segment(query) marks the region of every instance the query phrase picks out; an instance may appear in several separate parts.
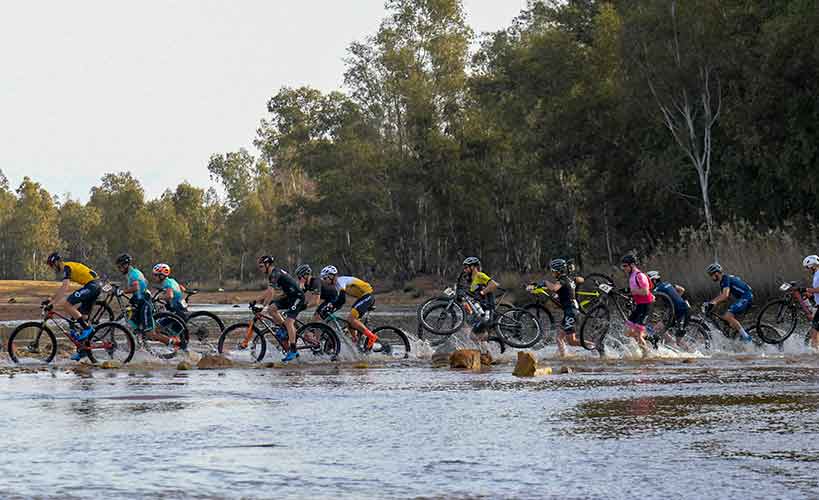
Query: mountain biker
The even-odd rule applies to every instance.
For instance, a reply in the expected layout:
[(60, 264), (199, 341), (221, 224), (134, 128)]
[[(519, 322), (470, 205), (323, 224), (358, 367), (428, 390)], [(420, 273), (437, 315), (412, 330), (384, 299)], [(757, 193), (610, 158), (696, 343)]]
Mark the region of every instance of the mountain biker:
[(479, 258), (472, 256), (466, 258), (463, 262), (463, 271), (462, 276), (468, 281), (468, 290), (478, 301), (488, 314), (478, 315), (473, 326), (473, 332), (478, 333), (485, 327), (495, 309), (494, 294), (499, 284), (481, 270), (481, 262)]
[[(70, 261), (64, 261), (59, 253), (53, 252), (48, 256), (46, 264), (56, 272), (58, 279), (62, 284), (50, 300), (53, 305), (67, 314), (80, 325), (80, 332), (70, 330), (71, 336), (80, 341), (88, 339), (94, 330), (86, 321), (101, 291), (101, 286), (97, 273), (82, 263)], [(78, 361), (88, 353), (79, 349), (70, 359)], [(69, 294), (71, 282), (81, 285), (80, 289)]]
[(736, 318), (736, 316), (748, 311), (752, 305), (753, 301), (753, 292), (751, 287), (739, 277), (734, 275), (724, 274), (722, 267), (719, 263), (712, 263), (706, 269), (706, 273), (711, 277), (714, 282), (719, 282), (721, 291), (719, 295), (713, 299), (702, 304), (708, 313), (715, 305), (728, 300), (732, 295), (736, 300), (729, 307), (727, 311), (721, 316), (733, 329), (739, 333), (740, 339), (744, 342), (751, 342), (752, 338)]
[(647, 276), (636, 265), (636, 257), (631, 254), (626, 254), (621, 260), (621, 268), (628, 280), (630, 292), (635, 305), (634, 309), (626, 322), (626, 335), (636, 339), (639, 345), (644, 352), (647, 348), (645, 340), (646, 322), (648, 316), (655, 298), (651, 290), (651, 283)]
[(650, 271), (646, 274), (653, 284), (653, 291), (667, 295), (671, 300), (674, 311), (674, 322), (676, 343), (679, 347), (685, 333), (690, 314), (690, 308), (688, 302), (681, 297), (685, 294), (685, 289), (681, 286), (666, 281), (662, 281), (661, 274), (657, 271)]
[(556, 339), (559, 354), (562, 358), (566, 356), (566, 344), (573, 346), (581, 346), (576, 330), (576, 323), (579, 307), (575, 297), (576, 281), (569, 276), (569, 269), (568, 262), (560, 257), (549, 261), (548, 268), (557, 282), (553, 283), (547, 280), (540, 281), (536, 286), (545, 287), (557, 294), (559, 304), (563, 311), (563, 318), (560, 324), (558, 335)]
[(321, 279), (312, 275), (312, 268), (307, 264), (301, 264), (295, 269), (295, 274), (301, 288), (305, 292), (306, 298), (306, 307), (317, 307), (322, 297), (328, 297), (331, 301), (336, 295), (334, 291), (328, 294), (324, 293), (324, 290), (330, 290), (326, 287), (322, 287)]
[(131, 294), (130, 302), (133, 307), (133, 313), (130, 321), (135, 332), (144, 334), (151, 340), (167, 345), (171, 353), (177, 352), (181, 345), (181, 340), (177, 337), (166, 336), (158, 332), (154, 316), (154, 309), (149, 290), (148, 283), (143, 273), (132, 265), (132, 257), (126, 253), (117, 256), (115, 263), (118, 269), (125, 277), (125, 286), (118, 290), (118, 294)]
[[(305, 309), (305, 295), (298, 281), (283, 269), (274, 266), (274, 258), (268, 254), (259, 258), (257, 264), (258, 269), (268, 277), (268, 288), (259, 298), (257, 302), (264, 307), (269, 307), (271, 315), (276, 323), (284, 327), (285, 331), (278, 330), (275, 334), (283, 341), (286, 331), (287, 341), (283, 343), (288, 352), (281, 361), (288, 362), (293, 360), (299, 356), (296, 347), (296, 334), (295, 321), (299, 313)], [(274, 295), (278, 291), (279, 297), (274, 301)]]
[[(815, 255), (809, 255), (803, 259), (803, 266), (812, 276), (812, 286), (799, 291), (813, 294), (815, 304), (819, 305), (819, 256)], [(819, 309), (817, 309), (813, 316), (810, 333), (810, 344), (812, 349), (819, 349)]]
[(321, 282), (334, 289), (338, 295), (333, 301), (324, 306), (323, 311), (338, 309), (346, 302), (346, 294), (356, 298), (347, 321), (358, 332), (367, 338), (365, 350), (370, 350), (379, 338), (362, 323), (361, 318), (374, 307), (373, 287), (368, 283), (355, 277), (347, 276), (338, 276), (338, 269), (334, 266), (330, 265), (323, 268), (320, 273)]
[(184, 288), (175, 279), (171, 277), (171, 269), (169, 265), (164, 263), (158, 263), (153, 267), (152, 272), (154, 280), (161, 289), (165, 299), (167, 310), (176, 314), (183, 318), (187, 316), (187, 306), (183, 297)]

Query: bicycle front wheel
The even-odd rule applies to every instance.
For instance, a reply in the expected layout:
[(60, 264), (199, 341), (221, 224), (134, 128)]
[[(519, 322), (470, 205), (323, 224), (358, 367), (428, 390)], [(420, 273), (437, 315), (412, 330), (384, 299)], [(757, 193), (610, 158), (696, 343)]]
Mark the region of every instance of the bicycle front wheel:
[(210, 353), (216, 351), (219, 337), (224, 328), (224, 325), (221, 319), (213, 313), (206, 311), (198, 311), (188, 315), (186, 323), (189, 340), (189, 348), (201, 353)]
[(763, 307), (758, 316), (756, 321), (758, 335), (765, 343), (772, 344), (780, 344), (789, 338), (795, 330), (798, 320), (798, 311), (789, 301), (782, 299), (778, 299), (769, 302)]
[[(411, 345), (407, 336), (404, 332), (397, 328), (389, 326), (384, 326), (373, 329), (372, 331), (378, 338), (371, 352), (384, 355), (390, 357), (403, 359), (408, 357), (411, 350)], [(360, 338), (366, 340), (362, 335)]]
[(301, 325), (297, 331), (297, 351), (307, 350), (317, 357), (327, 358), (335, 362), (340, 352), (341, 342), (336, 332), (326, 324), (317, 322)]
[(434, 299), (425, 303), (419, 308), (418, 315), (419, 324), (426, 330), (437, 335), (450, 335), (460, 329), (464, 325), (465, 312), (462, 306), (453, 300), (449, 299)]
[(114, 322), (107, 322), (96, 326), (88, 346), (89, 359), (93, 362), (109, 360), (114, 360), (124, 364), (128, 363), (133, 357), (135, 350), (135, 341), (131, 332), (121, 324)]
[(604, 349), (604, 340), (610, 329), (610, 313), (608, 307), (604, 304), (600, 304), (590, 309), (585, 316), (580, 329), (580, 343), (585, 349), (595, 351), (602, 353)]
[(96, 325), (101, 323), (114, 321), (114, 314), (112, 309), (108, 303), (104, 301), (96, 301), (91, 314), (89, 320), (92, 325)]
[(535, 316), (540, 326), (543, 333), (543, 341), (548, 344), (553, 342), (555, 338), (555, 327), (553, 315), (545, 305), (538, 303), (533, 303), (525, 306), (522, 308)]
[(217, 349), (219, 353), (235, 361), (242, 362), (260, 362), (264, 357), (267, 349), (265, 337), (254, 325), (251, 329), (250, 323), (239, 323), (230, 326), (223, 331), (218, 340)]
[(653, 332), (656, 336), (661, 337), (674, 323), (676, 318), (673, 303), (671, 299), (667, 294), (661, 293), (655, 294), (655, 302), (652, 304), (650, 313), (646, 319), (646, 325), (650, 327)]
[(695, 318), (691, 318), (685, 327), (682, 337), (677, 340), (677, 345), (685, 351), (689, 353), (693, 353), (697, 352), (704, 353), (710, 352), (711, 348), (711, 334), (706, 324), (699, 319)]
[(543, 333), (536, 317), (525, 309), (515, 308), (504, 313), (499, 316), (496, 323), (495, 328), (498, 335), (505, 343), (514, 348), (527, 348), (532, 346), (542, 339)]
[(26, 365), (44, 365), (50, 363), (57, 354), (57, 339), (51, 330), (41, 322), (28, 322), (20, 325), (10, 334), (7, 344), (7, 351), (11, 360), (15, 363)]

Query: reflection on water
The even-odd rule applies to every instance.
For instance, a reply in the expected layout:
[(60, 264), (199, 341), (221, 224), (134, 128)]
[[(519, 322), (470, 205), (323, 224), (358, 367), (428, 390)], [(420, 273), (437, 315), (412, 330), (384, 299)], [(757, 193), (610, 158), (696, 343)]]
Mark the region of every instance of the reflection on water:
[[(780, 358), (738, 362), (730, 359), (701, 360), (694, 364), (659, 361), (595, 364), (573, 360), (574, 374), (529, 379), (513, 378), (507, 365), (482, 373), (464, 373), (405, 363), (364, 370), (329, 365), (304, 369), (252, 369), (205, 372), (143, 371), (93, 372), (80, 376), (63, 369), (0, 378), (0, 412), (4, 417), (5, 453), (0, 454), (0, 497), (118, 497), (450, 498), (503, 497), (528, 498), (720, 498), (819, 497), (816, 463), (819, 458), (819, 372), (813, 359), (788, 360)], [(78, 475), (78, 467), (95, 473)], [(18, 473), (24, 463), (29, 474)]]

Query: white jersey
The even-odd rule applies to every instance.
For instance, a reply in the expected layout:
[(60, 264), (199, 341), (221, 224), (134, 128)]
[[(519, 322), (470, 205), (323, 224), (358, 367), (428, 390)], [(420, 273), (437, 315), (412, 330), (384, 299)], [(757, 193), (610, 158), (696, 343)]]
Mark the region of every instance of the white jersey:
[[(814, 274), (813, 279), (812, 288), (819, 288), (819, 270), (817, 270)], [(819, 306), (819, 293), (814, 293), (814, 300), (815, 304)]]

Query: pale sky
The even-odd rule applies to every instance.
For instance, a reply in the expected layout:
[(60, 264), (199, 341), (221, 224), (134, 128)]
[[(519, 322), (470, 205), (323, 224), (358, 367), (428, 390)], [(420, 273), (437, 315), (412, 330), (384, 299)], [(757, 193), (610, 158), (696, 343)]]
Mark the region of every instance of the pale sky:
[[(113, 0), (31, 0), (5, 3), (0, 22), (0, 167), (15, 189), (26, 174), (42, 184), (53, 194), (70, 195), (85, 201), (103, 173), (131, 170), (140, 180), (151, 198), (184, 180), (205, 188), (211, 184), (206, 167), (210, 154), (251, 147), (257, 125), (266, 112), (266, 102), (280, 87), (308, 85), (324, 91), (342, 88), (343, 61), (349, 44), (374, 33), (385, 16), (384, 0), (180, 0), (129, 2)], [(477, 33), (502, 29), (526, 6), (526, 0), (464, 0), (469, 23)]]

